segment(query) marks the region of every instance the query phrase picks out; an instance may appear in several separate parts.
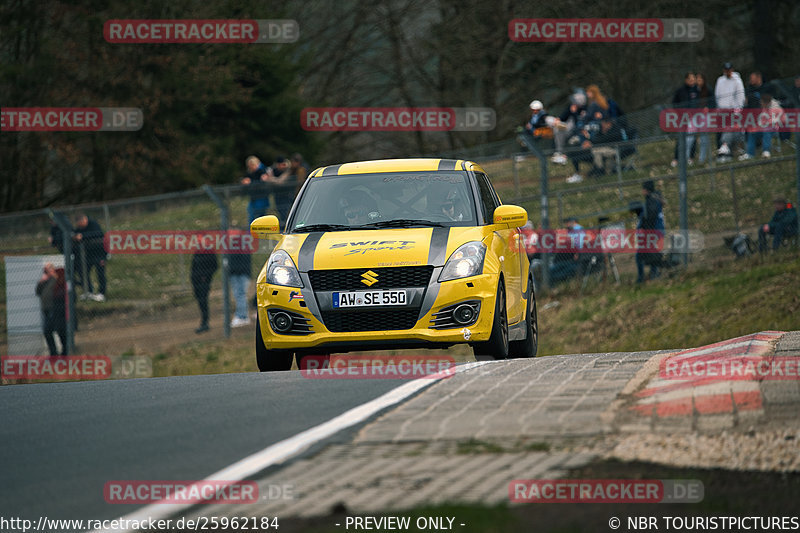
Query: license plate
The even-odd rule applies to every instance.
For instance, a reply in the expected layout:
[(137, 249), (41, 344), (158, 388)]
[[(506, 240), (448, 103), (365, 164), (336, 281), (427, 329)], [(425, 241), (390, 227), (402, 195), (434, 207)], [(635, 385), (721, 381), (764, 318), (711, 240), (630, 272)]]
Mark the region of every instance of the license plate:
[(333, 308), (339, 308), (368, 307), (374, 306), (405, 305), (407, 302), (407, 294), (405, 290), (387, 290), (383, 291), (370, 291), (336, 292), (333, 293)]

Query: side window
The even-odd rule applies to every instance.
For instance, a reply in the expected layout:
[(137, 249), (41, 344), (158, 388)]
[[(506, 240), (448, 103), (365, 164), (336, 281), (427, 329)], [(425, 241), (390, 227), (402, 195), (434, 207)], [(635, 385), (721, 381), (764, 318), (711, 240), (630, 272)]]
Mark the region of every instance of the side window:
[(485, 174), (480, 173), (476, 173), (477, 182), (480, 193), (480, 203), (484, 218), (488, 223), (492, 223), (494, 210), (500, 205), (499, 200), (491, 187)]

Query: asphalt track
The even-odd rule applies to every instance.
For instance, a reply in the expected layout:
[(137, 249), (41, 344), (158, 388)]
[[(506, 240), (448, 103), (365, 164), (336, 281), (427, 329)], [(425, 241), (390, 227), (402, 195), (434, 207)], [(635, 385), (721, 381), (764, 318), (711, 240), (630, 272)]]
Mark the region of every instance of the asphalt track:
[(250, 373), (128, 380), (18, 385), (0, 387), (0, 403), (3, 407), (0, 444), (5, 459), (0, 490), (0, 517), (39, 518), (113, 519), (135, 510), (138, 506), (106, 504), (102, 493), (107, 480), (198, 480), (272, 444), (317, 425), (389, 391), (404, 382), (393, 380), (309, 380), (298, 371), (267, 374)]
[[(298, 372), (232, 374), (91, 382), (0, 386), (0, 400), (4, 408), (0, 440), (5, 460), (0, 486), (0, 517), (100, 519), (178, 513), (223, 515), (322, 516), (340, 499), (356, 512), (380, 512), (387, 505), (428, 505), (437, 498), (481, 502), (506, 501), (508, 472), (521, 479), (550, 479), (590, 460), (584, 452), (524, 450), (482, 455), (483, 464), (465, 460), (445, 445), (494, 437), (506, 442), (584, 441), (602, 435), (641, 438), (667, 432), (716, 434), (737, 428), (753, 430), (796, 428), (800, 391), (797, 381), (663, 381), (658, 364), (667, 356), (689, 361), (740, 354), (769, 358), (777, 354), (800, 361), (800, 332), (763, 332), (679, 352), (645, 352), (574, 354), (533, 359), (459, 365), (453, 379), (429, 380), (342, 379), (310, 380)], [(213, 475), (215, 479), (256, 479), (263, 485), (287, 483), (298, 489), (300, 498), (240, 505), (219, 504), (191, 510), (153, 506), (111, 505), (104, 501), (103, 486), (111, 480), (200, 480)], [(398, 482), (377, 490), (393, 467), (412, 489)], [(294, 452), (310, 443), (328, 444), (299, 459)], [(265, 471), (264, 467), (279, 463), (282, 467)], [(419, 496), (419, 502), (409, 500), (410, 493)], [(732, 468), (732, 461), (717, 466)]]

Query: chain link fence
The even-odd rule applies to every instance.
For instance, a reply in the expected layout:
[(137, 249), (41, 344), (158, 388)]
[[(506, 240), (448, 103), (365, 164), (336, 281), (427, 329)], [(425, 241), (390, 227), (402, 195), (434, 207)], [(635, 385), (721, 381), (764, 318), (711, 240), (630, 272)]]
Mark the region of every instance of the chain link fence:
[[(0, 281), (0, 353), (11, 355), (48, 355), (52, 350), (45, 342), (42, 332), (48, 321), (47, 308), (55, 298), (57, 309), (52, 328), (57, 331), (67, 325), (63, 333), (55, 336), (55, 351), (60, 354), (72, 342), (71, 354), (112, 355), (156, 355), (180, 337), (191, 340), (203, 322), (201, 301), (204, 291), (208, 293), (210, 327), (206, 336), (218, 337), (229, 336), (236, 305), (223, 280), (233, 257), (218, 249), (220, 235), (234, 235), (239, 241), (228, 239), (229, 243), (242, 243), (225, 249), (236, 253), (236, 264), (249, 263), (251, 283), (247, 289), (248, 315), (253, 313), (254, 278), (268, 256), (270, 245), (268, 241), (251, 241), (254, 248), (246, 246), (249, 237), (247, 208), (249, 200), (246, 187), (235, 185), (215, 187), (149, 197), (4, 215), (0, 216), (0, 253), (4, 261)], [(160, 237), (180, 235), (206, 237), (212, 253), (203, 253), (200, 261), (195, 260), (192, 247), (152, 249), (157, 240), (135, 240), (139, 235)], [(90, 237), (79, 242), (74, 235), (87, 231), (78, 227), (80, 217), (85, 214), (91, 223), (96, 222), (105, 234), (99, 255)], [(54, 288), (44, 298), (37, 289), (49, 262), (56, 269)], [(150, 250), (124, 250), (124, 237), (132, 236), (137, 246), (148, 245)], [(67, 225), (66, 240), (59, 233), (59, 223)], [(71, 294), (71, 305), (59, 304)], [(105, 275), (105, 291), (100, 278), (101, 270)], [(116, 247), (109, 245), (112, 237), (118, 239)]]
[[(679, 135), (666, 135), (658, 128), (658, 107), (626, 115), (627, 127), (636, 133), (623, 141), (606, 145), (605, 174), (590, 177), (584, 173), (580, 184), (569, 179), (575, 172), (568, 159), (581, 148), (570, 145), (565, 151), (566, 163), (553, 161), (554, 147), (547, 139), (535, 142), (533, 150), (518, 138), (433, 156), (476, 160), (486, 169), (504, 202), (525, 206), (533, 227), (560, 228), (570, 216), (587, 229), (604, 225), (634, 229), (637, 218), (631, 209), (633, 203), (642, 201), (642, 184), (651, 179), (662, 194), (668, 234), (684, 229), (703, 234), (702, 249), (685, 256), (677, 268), (712, 267), (722, 261), (735, 260), (731, 241), (741, 232), (756, 241), (758, 228), (773, 215), (773, 198), (780, 195), (797, 204), (800, 170), (797, 137), (780, 136), (773, 145), (772, 157), (739, 161), (735, 152), (729, 162), (716, 161), (714, 133), (709, 135), (711, 145), (705, 163), (671, 165)], [(209, 332), (194, 333), (203, 320), (192, 273), (193, 256), (189, 253), (113, 253), (104, 256), (107, 285), (103, 300), (97, 296), (100, 287), (83, 243), (74, 241), (74, 299), (67, 320), (74, 325), (74, 354), (109, 355), (144, 354), (156, 357), (177, 341), (199, 338), (224, 338), (229, 331), (233, 301), (223, 280), (227, 265), (224, 255), (218, 255), (218, 267), (209, 276)], [(215, 231), (248, 227), (248, 197), (242, 186), (232, 185), (126, 200), (4, 215), (0, 216), (0, 254), (5, 259), (0, 274), (0, 353), (14, 355), (47, 355), (48, 348), (44, 341), (41, 299), (35, 292), (47, 262), (65, 270), (69, 263), (50, 239), (59, 212), (70, 225), (81, 212), (98, 223), (104, 232)], [(592, 280), (632, 283), (636, 269), (633, 254), (614, 254), (612, 264), (603, 263), (603, 276), (584, 277), (581, 290)], [(251, 272), (248, 299), (254, 294), (254, 278), (265, 261), (273, 243), (262, 241), (250, 256)], [(278, 214), (273, 197), (271, 212)], [(92, 289), (84, 282), (93, 277)]]

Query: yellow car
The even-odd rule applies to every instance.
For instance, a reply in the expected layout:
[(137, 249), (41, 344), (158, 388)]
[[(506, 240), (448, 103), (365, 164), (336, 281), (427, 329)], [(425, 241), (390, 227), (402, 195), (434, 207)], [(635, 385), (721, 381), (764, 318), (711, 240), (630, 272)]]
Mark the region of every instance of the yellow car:
[(538, 327), (533, 275), (518, 227), (528, 221), (525, 208), (502, 204), (482, 167), (470, 161), (443, 159), (400, 159), (348, 163), (318, 168), (309, 175), (294, 203), (282, 235), (276, 216), (262, 216), (251, 223), (251, 233), (258, 238), (280, 238), (257, 279), (258, 319), (256, 337), (256, 357), (260, 371), (291, 369), (293, 355), (300, 366), (302, 356), (365, 350), (409, 348), (443, 348), (462, 343), (470, 343), (477, 358), (535, 357), (538, 344)]

